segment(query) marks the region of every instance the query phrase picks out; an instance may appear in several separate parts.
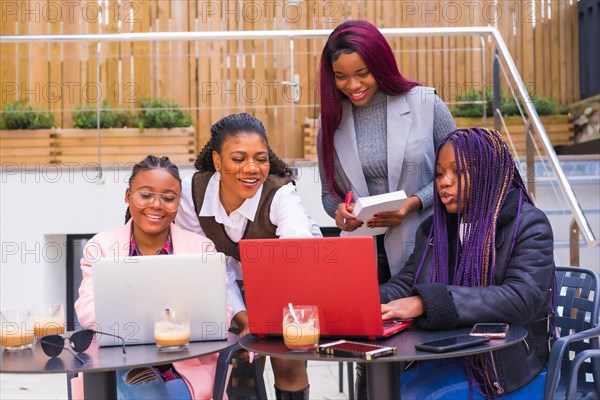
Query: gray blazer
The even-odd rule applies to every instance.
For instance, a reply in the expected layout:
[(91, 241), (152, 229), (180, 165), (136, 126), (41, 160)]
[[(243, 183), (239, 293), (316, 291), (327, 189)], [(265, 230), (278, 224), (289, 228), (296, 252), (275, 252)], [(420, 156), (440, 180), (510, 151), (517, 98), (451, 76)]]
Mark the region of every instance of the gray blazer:
[[(434, 103), (439, 100), (433, 88), (418, 86), (403, 96), (387, 96), (387, 151), (388, 183), (390, 191), (404, 190), (408, 196), (417, 195), (423, 204), (423, 209), (408, 216), (403, 223), (388, 230), (384, 240), (392, 277), (400, 270), (413, 250), (415, 233), (421, 222), (431, 214), (431, 209), (433, 189), (432, 184), (436, 148), (441, 138), (434, 135)], [(346, 192), (352, 190), (355, 200), (359, 197), (370, 196), (359, 158), (351, 102), (344, 100), (342, 105), (343, 109), (342, 117), (334, 137), (335, 154), (334, 159), (335, 167), (334, 178), (341, 189)], [(322, 166), (320, 165), (323, 205), (328, 214), (334, 217), (339, 201), (329, 193)], [(318, 146), (318, 153), (321, 154), (321, 137), (319, 131)]]

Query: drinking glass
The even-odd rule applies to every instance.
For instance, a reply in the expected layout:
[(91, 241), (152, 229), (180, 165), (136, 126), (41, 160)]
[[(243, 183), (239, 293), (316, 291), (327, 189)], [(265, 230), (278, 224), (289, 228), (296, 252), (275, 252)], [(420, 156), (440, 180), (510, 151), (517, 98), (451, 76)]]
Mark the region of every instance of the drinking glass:
[(5, 310), (0, 313), (0, 345), (4, 346), (4, 349), (10, 351), (26, 349), (31, 348), (34, 340), (34, 335), (31, 314), (31, 310)]
[(313, 305), (291, 305), (283, 308), (283, 319), (282, 323), (284, 344), (292, 351), (305, 351), (315, 349), (318, 345), (320, 333), (319, 322), (318, 307)]
[(187, 310), (170, 308), (164, 308), (158, 312), (156, 318), (154, 326), (154, 335), (156, 344), (160, 351), (177, 351), (187, 349), (190, 338), (190, 322)]
[(40, 337), (50, 335), (62, 335), (65, 331), (65, 316), (64, 307), (62, 301), (54, 304), (40, 305), (33, 305), (33, 315), (34, 333), (35, 337), (39, 339)]

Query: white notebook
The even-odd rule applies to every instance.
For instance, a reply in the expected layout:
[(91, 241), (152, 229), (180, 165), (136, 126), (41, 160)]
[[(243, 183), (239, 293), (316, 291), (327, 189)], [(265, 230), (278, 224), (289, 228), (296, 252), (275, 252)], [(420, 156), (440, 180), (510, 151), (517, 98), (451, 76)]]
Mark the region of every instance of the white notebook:
[(340, 237), (373, 236), (384, 234), (389, 227), (382, 227), (368, 228), (367, 221), (372, 218), (374, 214), (387, 211), (395, 211), (399, 210), (402, 204), (407, 197), (404, 191), (401, 190), (384, 194), (358, 198), (354, 206), (353, 214), (360, 220), (364, 222), (363, 226), (351, 232), (342, 231)]

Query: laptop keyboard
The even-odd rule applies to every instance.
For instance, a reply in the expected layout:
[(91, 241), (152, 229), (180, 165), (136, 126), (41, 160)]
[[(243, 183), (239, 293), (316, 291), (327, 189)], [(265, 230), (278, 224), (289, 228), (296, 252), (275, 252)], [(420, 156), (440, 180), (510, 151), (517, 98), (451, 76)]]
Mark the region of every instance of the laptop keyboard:
[(382, 320), (383, 324), (383, 328), (384, 330), (395, 326), (396, 325), (401, 324), (406, 322), (406, 320), (398, 319), (388, 319), (386, 320)]

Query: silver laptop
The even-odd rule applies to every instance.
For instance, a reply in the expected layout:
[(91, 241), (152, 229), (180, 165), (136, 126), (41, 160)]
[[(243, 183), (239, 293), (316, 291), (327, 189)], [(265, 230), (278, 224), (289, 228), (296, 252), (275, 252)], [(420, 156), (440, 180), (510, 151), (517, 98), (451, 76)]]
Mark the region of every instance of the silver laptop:
[[(118, 258), (100, 258), (92, 265), (96, 320), (97, 326), (93, 329), (123, 337), (126, 344), (143, 344), (154, 343), (154, 321), (157, 313), (166, 308), (185, 307), (190, 319), (191, 341), (225, 340), (229, 326), (227, 318), (225, 256), (221, 253), (209, 254), (181, 254)], [(97, 335), (100, 346), (120, 345), (121, 341), (107, 335)]]

